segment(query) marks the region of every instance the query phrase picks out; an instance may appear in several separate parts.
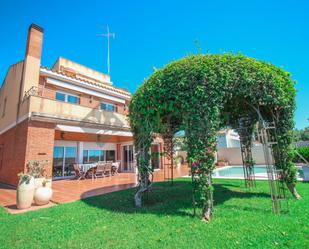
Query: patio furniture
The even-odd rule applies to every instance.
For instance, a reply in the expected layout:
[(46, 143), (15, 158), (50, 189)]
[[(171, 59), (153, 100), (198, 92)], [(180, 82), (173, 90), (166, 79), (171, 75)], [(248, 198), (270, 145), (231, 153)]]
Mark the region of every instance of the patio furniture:
[(104, 176), (105, 170), (105, 163), (103, 162), (98, 162), (96, 170), (96, 177), (99, 176), (100, 176), (104, 177), (105, 175)]
[(92, 179), (93, 181), (93, 179), (98, 177), (96, 176), (97, 166), (93, 167), (92, 167), (88, 169), (86, 173), (86, 177), (91, 177)]
[(87, 172), (90, 168), (96, 167), (98, 165), (95, 163), (86, 163), (84, 164), (78, 164), (78, 165), (83, 172)]
[(120, 162), (116, 162), (112, 163), (112, 175), (118, 175), (119, 174)]
[(86, 178), (86, 174), (85, 171), (84, 171), (80, 168), (78, 164), (73, 164), (73, 168), (75, 173), (75, 177), (77, 180), (84, 179)]
[(104, 170), (104, 174), (107, 175), (111, 176), (112, 174), (112, 163), (108, 162), (110, 163), (106, 163), (105, 166)]

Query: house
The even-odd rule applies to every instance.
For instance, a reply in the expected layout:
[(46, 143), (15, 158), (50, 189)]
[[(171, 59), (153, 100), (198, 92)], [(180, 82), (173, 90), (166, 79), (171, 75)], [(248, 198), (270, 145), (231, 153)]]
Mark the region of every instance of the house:
[[(217, 160), (221, 161), (225, 161), (232, 165), (242, 165), (243, 163), (241, 153), (240, 138), (237, 132), (231, 129), (226, 129), (218, 132), (217, 142), (218, 140), (217, 149)], [(258, 134), (254, 133), (252, 137), (252, 149), (251, 147), (252, 155), (254, 160), (257, 165), (266, 165), (264, 150), (261, 141), (260, 142)]]
[[(44, 30), (33, 23), (29, 28), (24, 59), (10, 67), (5, 78), (0, 91), (0, 182), (16, 185), (18, 180), (17, 176), (19, 172), (25, 171), (28, 160), (47, 160), (47, 174), (54, 179), (70, 177), (74, 174), (73, 163), (88, 163), (100, 161), (121, 161), (121, 172), (135, 172), (133, 138), (127, 118), (128, 110), (131, 94), (127, 90), (115, 87), (112, 82), (110, 76), (61, 57), (56, 61), (52, 68), (41, 67), (41, 59)], [(162, 142), (158, 137), (151, 146), (151, 152), (162, 152)], [(153, 168), (162, 168), (162, 160), (153, 160)]]
[(240, 147), (240, 139), (238, 133), (232, 129), (223, 129), (225, 130), (220, 130), (217, 135), (217, 147), (218, 149), (227, 148), (231, 148)]

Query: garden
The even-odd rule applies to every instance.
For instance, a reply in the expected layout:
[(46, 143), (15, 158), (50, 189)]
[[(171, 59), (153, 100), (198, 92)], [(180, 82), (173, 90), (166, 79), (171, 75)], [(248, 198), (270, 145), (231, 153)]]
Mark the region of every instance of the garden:
[(257, 187), (253, 190), (247, 190), (242, 180), (215, 180), (213, 185), (215, 193), (214, 198), (215, 213), (212, 221), (206, 225), (198, 216), (192, 217), (193, 209), (191, 199), (192, 190), (190, 178), (178, 178), (172, 188), (168, 182), (155, 183), (142, 208), (135, 208), (132, 202), (136, 189), (130, 189), (90, 198), (72, 203), (59, 205), (47, 209), (16, 215), (7, 214), (4, 209), (0, 209), (0, 248), (160, 248), (231, 248), (309, 248), (309, 242), (309, 183), (298, 183), (297, 187), (299, 192), (302, 196), (302, 200), (288, 199), (289, 211), (276, 216), (272, 212), (267, 181), (257, 181)]
[[(295, 108), (295, 89), (289, 73), (270, 64), (240, 55), (225, 54), (223, 55), (204, 55), (190, 56), (170, 64), (159, 70), (146, 80), (133, 97), (130, 106), (130, 124), (133, 132), (137, 159), (139, 185), (135, 188), (89, 198), (72, 203), (59, 205), (46, 209), (18, 215), (7, 214), (4, 209), (0, 209), (0, 247), (9, 248), (189, 248), (309, 248), (309, 230), (309, 190), (307, 182), (297, 182), (295, 165), (293, 161), (296, 153), (292, 145), (293, 120)], [(215, 166), (216, 134), (222, 127), (234, 128), (241, 126), (240, 136), (244, 168), (250, 173), (254, 166), (251, 150), (253, 134), (258, 124), (264, 136), (265, 155), (272, 155), (272, 165), (267, 165), (274, 171), (268, 172), (268, 181), (234, 180), (212, 179), (212, 173)], [(152, 171), (149, 148), (154, 138), (160, 135), (163, 139), (165, 149), (173, 148), (173, 135), (180, 131), (184, 131), (191, 177), (176, 178), (172, 185), (168, 182), (152, 183)], [(300, 148), (297, 153), (307, 157), (307, 152)], [(278, 194), (280, 189), (285, 189), (284, 199)], [(173, 161), (173, 152), (165, 155)], [(274, 210), (274, 203), (281, 207)]]

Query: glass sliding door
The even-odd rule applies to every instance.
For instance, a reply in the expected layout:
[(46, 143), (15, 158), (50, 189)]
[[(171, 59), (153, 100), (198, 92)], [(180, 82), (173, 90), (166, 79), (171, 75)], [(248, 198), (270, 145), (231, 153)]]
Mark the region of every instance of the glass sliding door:
[(74, 173), (73, 164), (76, 163), (77, 151), (76, 147), (74, 147), (54, 146), (53, 165), (53, 177), (56, 178), (61, 178), (68, 177), (74, 175)]
[(151, 164), (153, 169), (160, 169), (160, 163), (159, 144), (152, 144), (151, 147)]
[(133, 145), (124, 145), (126, 146), (122, 146), (122, 170), (125, 171), (133, 171), (134, 156), (133, 155)]
[(114, 150), (83, 150), (83, 163), (96, 163), (100, 161), (111, 161), (115, 162), (116, 159), (115, 154), (116, 156), (116, 151)]
[(53, 160), (53, 177), (58, 178), (63, 176), (63, 170), (64, 152), (64, 147), (60, 147), (56, 146), (58, 147), (54, 147)]
[(88, 161), (90, 163), (98, 163), (96, 162), (101, 161), (100, 159), (101, 151), (99, 150), (89, 150), (88, 153), (89, 158)]
[(111, 161), (115, 162), (116, 160), (116, 155), (115, 150), (106, 150), (106, 161)]
[(64, 177), (69, 176), (70, 176), (74, 175), (74, 171), (73, 164), (77, 163), (76, 162), (76, 159), (77, 151), (76, 147), (65, 147), (65, 155), (64, 166), (63, 175)]
[(128, 150), (129, 157), (130, 171), (134, 170), (133, 169), (134, 163), (134, 156), (133, 149), (133, 145), (129, 145), (129, 152)]

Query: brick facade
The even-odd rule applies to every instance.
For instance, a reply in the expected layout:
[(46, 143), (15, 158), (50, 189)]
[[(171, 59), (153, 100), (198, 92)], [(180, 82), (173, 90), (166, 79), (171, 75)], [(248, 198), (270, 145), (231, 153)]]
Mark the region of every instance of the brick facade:
[(48, 177), (52, 176), (53, 151), (54, 146), (55, 130), (55, 123), (48, 123), (35, 121), (31, 121), (28, 125), (27, 150), (26, 148), (26, 163), (30, 160), (48, 160), (47, 168), (46, 172)]
[[(13, 185), (17, 185), (18, 181), (17, 173), (26, 171), (27, 162), (31, 160), (48, 160), (47, 174), (50, 178), (52, 175), (54, 140), (85, 141), (95, 141), (116, 143), (117, 156), (117, 160), (120, 160), (121, 151), (120, 150), (122, 142), (133, 142), (133, 137), (128, 137), (101, 135), (81, 133), (63, 132), (55, 130), (55, 123), (51, 123), (25, 120), (6, 132), (0, 135), (0, 182), (7, 183)], [(159, 152), (163, 153), (163, 140), (158, 137), (153, 142), (159, 144)], [(163, 170), (164, 156), (160, 156), (160, 166)]]
[(29, 160), (48, 160), (49, 162), (47, 169), (47, 174), (51, 177), (52, 167), (54, 136), (54, 124), (26, 120), (0, 135), (0, 143), (1, 147), (0, 160), (0, 182), (8, 183), (15, 186), (18, 182), (17, 174), (26, 170), (26, 165)]
[(2, 149), (1, 158), (0, 159), (1, 163), (0, 168), (0, 182), (8, 183), (9, 184), (16, 185), (17, 181), (18, 181), (17, 174), (24, 171), (27, 139), (27, 122), (23, 122), (0, 135), (0, 142)]
[[(5, 80), (5, 88), (0, 89), (0, 106), (4, 104), (4, 98), (12, 102), (6, 104), (11, 110), (7, 110), (5, 115), (6, 119), (5, 123), (1, 120), (3, 125), (0, 131), (5, 131), (0, 136), (0, 182), (16, 185), (18, 182), (18, 173), (26, 171), (26, 166), (29, 160), (48, 160), (47, 175), (51, 176), (52, 172), (54, 141), (61, 140), (112, 143), (116, 143), (117, 156), (117, 160), (121, 159), (121, 143), (132, 143), (134, 138), (127, 136), (119, 136), (79, 133), (55, 131), (56, 123), (48, 123), (51, 122), (58, 122), (53, 119), (36, 119), (39, 120), (47, 120), (50, 122), (36, 121), (31, 120), (43, 114), (48, 117), (60, 115), (62, 119), (68, 117), (69, 122), (74, 118), (77, 120), (81, 120), (100, 122), (105, 125), (111, 125), (117, 130), (119, 126), (128, 127), (129, 124), (126, 119), (131, 94), (122, 89), (113, 87), (109, 76), (63, 58), (59, 58), (52, 69), (41, 68), (41, 59), (43, 36), (43, 29), (33, 23), (29, 29), (25, 57), (22, 63), (17, 64), (12, 68), (11, 72)], [(57, 84), (47, 83), (46, 77), (54, 77), (54, 73), (57, 74), (56, 80), (64, 81), (66, 83), (72, 83), (67, 77), (78, 80), (85, 81), (90, 84), (101, 87), (104, 94), (91, 96), (89, 91), (83, 91), (77, 92), (78, 89), (70, 87), (64, 89)], [(77, 104), (66, 104), (62, 105), (49, 100), (55, 100), (57, 90), (74, 94), (78, 96), (80, 100), (78, 104), (89, 108), (76, 108)], [(116, 115), (99, 111), (101, 102), (105, 102), (113, 104), (117, 106), (117, 112), (125, 115)], [(13, 126), (17, 118), (31, 117), (24, 121), (7, 130), (7, 128)], [(162, 152), (162, 142), (159, 138), (154, 141), (160, 144), (160, 152)], [(105, 94), (119, 98), (123, 101), (118, 101), (114, 98), (108, 98)], [(163, 161), (161, 157), (161, 166)]]

